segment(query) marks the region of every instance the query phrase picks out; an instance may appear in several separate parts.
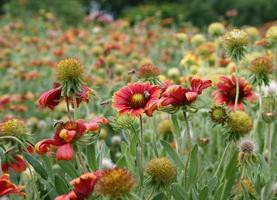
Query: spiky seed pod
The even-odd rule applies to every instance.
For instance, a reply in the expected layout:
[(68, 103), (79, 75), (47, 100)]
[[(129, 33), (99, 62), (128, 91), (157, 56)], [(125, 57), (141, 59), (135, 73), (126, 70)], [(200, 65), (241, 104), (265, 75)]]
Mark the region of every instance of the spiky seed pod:
[(150, 63), (146, 63), (148, 64), (143, 64), (137, 71), (137, 76), (139, 79), (143, 79), (145, 81), (150, 81), (151, 83), (152, 79), (155, 83), (155, 80), (158, 80), (158, 76), (160, 75), (160, 69), (154, 65)]
[(243, 111), (233, 111), (229, 113), (227, 121), (228, 126), (232, 132), (239, 135), (243, 135), (249, 133), (252, 129), (253, 125), (253, 121), (249, 115), (245, 112)]
[(255, 188), (253, 184), (247, 177), (244, 177), (240, 179), (236, 184), (234, 188), (234, 192), (238, 195), (242, 195), (244, 190), (245, 189), (249, 194), (254, 195), (256, 193)]
[(132, 174), (126, 169), (118, 168), (114, 168), (112, 169), (108, 169), (103, 171), (103, 175), (102, 176), (97, 183), (95, 187), (95, 191), (97, 195), (98, 194), (108, 196), (112, 199), (117, 199), (121, 197), (123, 195), (128, 193), (133, 189), (136, 184), (136, 181)]
[(27, 135), (27, 128), (23, 122), (17, 119), (12, 119), (3, 123), (0, 127), (0, 135), (7, 135), (14, 136), (18, 136), (18, 137)]
[(249, 70), (254, 73), (257, 74), (269, 74), (273, 72), (273, 66), (274, 68), (273, 61), (271, 59), (266, 56), (261, 56), (256, 58), (250, 63)]
[(176, 173), (177, 174), (175, 165), (167, 158), (163, 157), (159, 158), (157, 158), (150, 160), (146, 168), (146, 172), (152, 177), (153, 177), (156, 183), (161, 184), (168, 184), (174, 181), (176, 177)]
[(61, 60), (58, 64), (56, 68), (56, 72), (57, 80), (61, 82), (62, 88), (62, 96), (65, 96), (70, 97), (79, 93), (82, 92), (83, 78), (84, 67), (80, 64), (78, 60), (72, 58), (68, 58), (68, 59)]
[(258, 149), (258, 147), (257, 143), (253, 139), (245, 138), (238, 143), (239, 153), (238, 159), (240, 166), (245, 166), (254, 164), (257, 160), (256, 153)]
[(224, 45), (228, 55), (234, 60), (237, 61), (241, 60), (244, 56), (246, 51), (246, 47), (248, 44), (248, 36), (246, 32), (242, 30), (238, 29), (234, 29), (231, 31), (227, 32), (224, 36)]
[(208, 32), (212, 37), (216, 38), (223, 35), (225, 30), (224, 25), (222, 23), (216, 22), (211, 24), (210, 24), (208, 28)]
[(192, 46), (196, 48), (203, 44), (205, 41), (206, 43), (206, 39), (204, 35), (202, 34), (198, 34), (194, 35), (191, 39), (191, 42)]
[(277, 26), (273, 26), (269, 28), (266, 33), (266, 38), (271, 45), (276, 45), (277, 43)]
[(250, 63), (249, 69), (252, 73), (251, 77), (253, 85), (254, 84), (256, 84), (261, 86), (262, 84), (267, 85), (269, 85), (270, 80), (269, 77), (269, 73), (270, 75), (273, 71), (273, 66), (274, 68), (273, 62), (271, 59), (265, 56), (261, 56), (256, 58)]
[(58, 64), (56, 68), (56, 72), (57, 80), (62, 81), (60, 82), (75, 80), (82, 79), (83, 77), (84, 68), (83, 67), (78, 60), (77, 60), (73, 58), (66, 58), (68, 59), (61, 60)]
[(224, 106), (222, 105), (213, 105), (210, 109), (210, 117), (213, 123), (214, 122), (216, 124), (222, 124), (226, 122), (227, 116), (227, 112)]

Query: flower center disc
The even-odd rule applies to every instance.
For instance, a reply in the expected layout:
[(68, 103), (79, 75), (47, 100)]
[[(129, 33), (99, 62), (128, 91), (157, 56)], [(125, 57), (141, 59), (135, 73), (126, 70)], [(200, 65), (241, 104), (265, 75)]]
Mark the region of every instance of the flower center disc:
[(132, 107), (138, 108), (139, 107), (143, 107), (145, 104), (146, 99), (145, 98), (143, 94), (139, 93), (134, 93), (136, 94), (133, 94), (131, 98), (131, 102), (130, 102)]

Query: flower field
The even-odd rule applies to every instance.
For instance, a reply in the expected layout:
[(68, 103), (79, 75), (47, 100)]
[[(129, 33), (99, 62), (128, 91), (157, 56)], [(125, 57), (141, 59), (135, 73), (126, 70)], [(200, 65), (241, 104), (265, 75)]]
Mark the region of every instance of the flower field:
[(169, 19), (148, 18), (133, 25), (126, 20), (101, 21), (103, 23), (92, 23), (89, 18), (79, 27), (64, 28), (50, 13), (42, 13), (39, 17), (25, 21), (19, 18), (0, 22), (0, 179), (0, 199), (71, 200), (97, 199), (146, 200), (207, 200), (246, 199), (266, 200), (277, 199), (277, 139), (276, 135), (277, 101), (277, 26), (273, 25), (265, 30), (252, 27), (234, 27), (217, 22), (210, 24), (206, 30), (200, 31), (191, 26), (175, 27)]

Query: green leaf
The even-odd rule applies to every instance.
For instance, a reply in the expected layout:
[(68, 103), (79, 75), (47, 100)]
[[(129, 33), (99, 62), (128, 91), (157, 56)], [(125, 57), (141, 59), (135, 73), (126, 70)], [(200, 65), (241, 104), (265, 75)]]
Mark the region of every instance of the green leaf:
[(209, 188), (210, 187), (206, 186), (200, 191), (200, 194), (198, 199), (201, 200), (207, 200), (209, 196), (208, 197), (209, 193)]
[(163, 140), (162, 139), (161, 143), (166, 151), (175, 163), (177, 166), (178, 167), (182, 169), (183, 167), (184, 169), (184, 164), (183, 162), (178, 155), (175, 150), (173, 150), (169, 143)]
[(59, 195), (64, 194), (68, 192), (68, 185), (66, 181), (62, 176), (56, 175), (55, 176), (55, 188), (57, 192)]
[(152, 200), (163, 200), (164, 199), (164, 195), (161, 191), (161, 193), (159, 193), (152, 198)]
[(216, 185), (218, 181), (217, 177), (213, 177), (209, 180), (208, 184), (210, 193), (211, 191), (212, 193), (215, 189)]
[(89, 145), (88, 145), (86, 149), (87, 161), (88, 159), (88, 165), (92, 171), (95, 171), (97, 168), (96, 154), (95, 149), (95, 144), (93, 143)]
[(172, 114), (171, 117), (171, 121), (173, 125), (174, 131), (175, 132), (177, 136), (181, 136), (181, 130), (178, 122), (179, 120), (178, 121), (178, 116), (176, 114)]
[(79, 173), (78, 172), (74, 167), (70, 161), (64, 161), (60, 160), (62, 161), (58, 161), (58, 163), (62, 170), (67, 174), (73, 179), (79, 176)]
[(123, 168), (127, 168), (126, 156), (124, 154), (123, 157), (122, 155), (116, 163), (116, 166)]
[(175, 200), (183, 200), (187, 199), (184, 197), (186, 197), (186, 193), (182, 187), (177, 183), (173, 183), (172, 185), (171, 183), (171, 193), (173, 196)]
[(23, 153), (23, 154), (25, 158), (28, 162), (41, 177), (46, 180), (48, 179), (48, 176), (47, 171), (36, 158), (32, 156), (27, 153)]
[(188, 185), (193, 185), (191, 184), (197, 181), (198, 164), (198, 147), (196, 144), (191, 152), (189, 160), (188, 173), (188, 181), (190, 184)]

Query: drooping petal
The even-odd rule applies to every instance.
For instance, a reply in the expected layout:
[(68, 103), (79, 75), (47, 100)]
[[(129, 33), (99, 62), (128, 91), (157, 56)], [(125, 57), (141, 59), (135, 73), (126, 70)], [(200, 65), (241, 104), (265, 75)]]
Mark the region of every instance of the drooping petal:
[(72, 160), (74, 152), (71, 144), (69, 143), (67, 143), (63, 145), (58, 147), (56, 154), (56, 159), (59, 160)]

